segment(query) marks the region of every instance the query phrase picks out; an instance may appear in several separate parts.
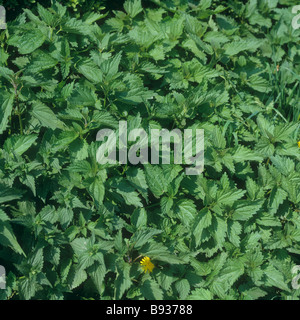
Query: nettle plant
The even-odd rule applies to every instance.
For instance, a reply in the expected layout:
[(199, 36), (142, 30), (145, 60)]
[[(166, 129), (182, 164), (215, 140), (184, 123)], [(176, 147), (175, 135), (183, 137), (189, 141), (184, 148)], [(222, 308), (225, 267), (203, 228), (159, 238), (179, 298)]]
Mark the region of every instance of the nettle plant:
[[(127, 0), (122, 11), (114, 11), (107, 14), (88, 12), (80, 18), (73, 18), (65, 7), (56, 2), (49, 9), (39, 5), (32, 11), (26, 9), (0, 33), (0, 264), (7, 270), (6, 290), (0, 290), (0, 299), (298, 299), (300, 291), (292, 288), (292, 268), (300, 264), (300, 210), (299, 117), (300, 31), (292, 28), (291, 1), (215, 1), (157, 0), (153, 1)], [(128, 129), (203, 129), (205, 133), (205, 165), (203, 174), (195, 176), (185, 175), (185, 164), (99, 164), (95, 156), (101, 142), (96, 141), (96, 133), (103, 128), (117, 129), (120, 121), (127, 121)]]

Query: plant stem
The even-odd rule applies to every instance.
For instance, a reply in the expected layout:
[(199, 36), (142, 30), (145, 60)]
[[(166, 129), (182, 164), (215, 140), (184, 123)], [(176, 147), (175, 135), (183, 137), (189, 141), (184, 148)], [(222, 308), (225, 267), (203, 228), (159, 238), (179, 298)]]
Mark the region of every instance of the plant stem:
[(17, 84), (13, 81), (12, 80), (12, 84), (14, 88), (16, 101), (17, 106), (17, 110), (19, 121), (20, 130), (20, 134), (23, 135), (23, 125), (21, 115), (21, 113), (19, 99), (18, 95)]
[(135, 262), (140, 258), (143, 256), (141, 255), (140, 255), (134, 259), (133, 262)]
[(161, 205), (159, 204), (161, 203), (156, 203), (151, 205), (150, 205), (144, 208), (145, 209), (151, 208), (157, 206)]
[(21, 115), (20, 107), (19, 103), (18, 96), (16, 96), (16, 100), (17, 104), (18, 114), (20, 129), (20, 134), (23, 135), (23, 125)]

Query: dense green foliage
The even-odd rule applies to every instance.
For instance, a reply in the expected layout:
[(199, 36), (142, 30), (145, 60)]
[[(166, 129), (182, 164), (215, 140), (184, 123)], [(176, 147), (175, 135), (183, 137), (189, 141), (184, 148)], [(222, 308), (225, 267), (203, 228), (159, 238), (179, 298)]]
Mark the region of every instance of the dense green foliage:
[[(250, 0), (245, 4), (240, 1), (183, 0), (151, 1), (127, 0), (122, 11), (112, 11), (107, 13), (89, 11), (75, 19), (65, 7), (57, 3), (47, 9), (37, 4), (36, 14), (27, 9), (0, 34), (0, 262), (7, 269), (7, 290), (0, 290), (0, 299), (298, 299), (300, 291), (292, 288), (292, 267), (300, 264), (300, 154), (297, 142), (300, 138), (299, 119), (300, 30), (293, 30), (291, 6), (298, 1)], [(185, 176), (184, 165), (101, 165), (96, 162), (96, 151), (101, 142), (96, 142), (96, 134), (101, 127), (117, 129), (119, 120), (127, 120), (129, 129), (136, 128), (200, 128), (205, 130), (205, 171), (199, 176)], [(149, 256), (155, 267), (151, 273), (144, 273), (139, 263), (143, 256)]]
[[(34, 0), (0, 0), (0, 5), (5, 6), (7, 13), (8, 19), (12, 19), (12, 18), (17, 16), (18, 14), (23, 12), (23, 9), (28, 9), (36, 11), (38, 1)], [(73, 14), (76, 12), (86, 12), (90, 10), (97, 10), (106, 5), (107, 0), (62, 0), (59, 2), (63, 5), (67, 6), (68, 10), (71, 10)], [(44, 6), (49, 6), (57, 0), (44, 0), (40, 3)], [(125, 1), (117, 1), (121, 4)]]

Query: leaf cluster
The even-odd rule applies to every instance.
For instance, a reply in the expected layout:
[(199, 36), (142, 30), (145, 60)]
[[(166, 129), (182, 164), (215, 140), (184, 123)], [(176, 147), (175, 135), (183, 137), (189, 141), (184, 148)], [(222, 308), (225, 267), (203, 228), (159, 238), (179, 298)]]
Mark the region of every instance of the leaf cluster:
[[(300, 31), (292, 28), (291, 1), (278, 0), (220, 1), (206, 0), (196, 1), (178, 0), (158, 1), (127, 0), (121, 9), (104, 14), (92, 10), (76, 18), (57, 2), (47, 9), (38, 3), (35, 12), (26, 9), (0, 34), (0, 262), (7, 269), (7, 289), (0, 292), (1, 299), (246, 299), (298, 299), (300, 291), (291, 287), (293, 265), (299, 265), (300, 243), (300, 211), (299, 117)], [(128, 129), (205, 129), (205, 170), (200, 176), (188, 176), (184, 173), (186, 165), (143, 165), (99, 164), (96, 160), (96, 153), (100, 143), (95, 140), (99, 128), (117, 129), (120, 120), (127, 120)], [(152, 274), (144, 274), (138, 262), (147, 255), (155, 266)]]

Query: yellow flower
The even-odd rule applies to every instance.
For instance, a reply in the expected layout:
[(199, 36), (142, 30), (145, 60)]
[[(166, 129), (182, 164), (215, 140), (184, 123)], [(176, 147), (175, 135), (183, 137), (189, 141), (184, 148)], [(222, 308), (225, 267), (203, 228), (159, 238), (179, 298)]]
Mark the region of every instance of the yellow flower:
[(298, 146), (300, 149), (300, 141), (298, 141)]
[(154, 265), (151, 261), (149, 257), (147, 257), (147, 256), (143, 258), (140, 262), (141, 266), (146, 274), (147, 270), (150, 274), (153, 271)]

